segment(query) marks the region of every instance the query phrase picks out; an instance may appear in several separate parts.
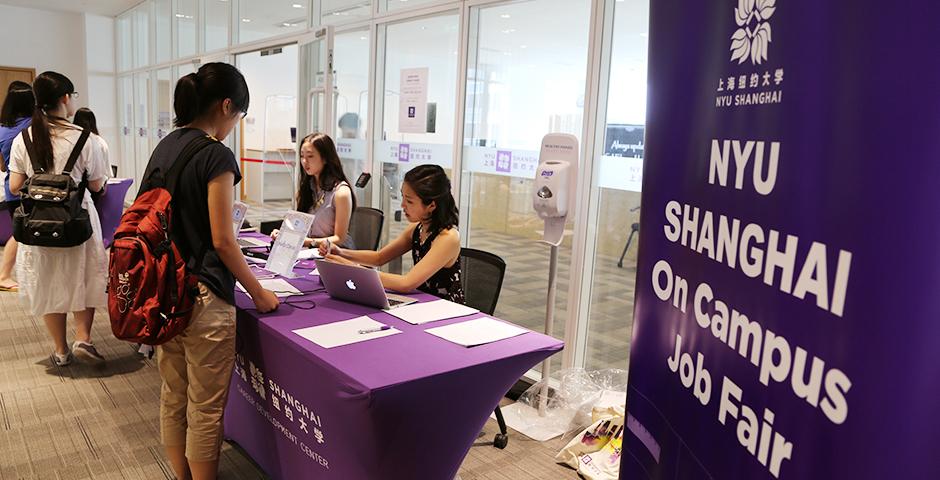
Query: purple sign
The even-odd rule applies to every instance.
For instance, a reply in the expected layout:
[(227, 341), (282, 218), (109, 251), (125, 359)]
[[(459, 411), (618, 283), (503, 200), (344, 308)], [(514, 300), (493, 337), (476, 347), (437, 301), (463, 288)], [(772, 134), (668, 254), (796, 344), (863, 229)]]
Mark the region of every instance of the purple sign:
[(512, 151), (501, 151), (497, 151), (496, 164), (496, 171), (499, 172), (509, 173), (511, 171)]
[(935, 413), (940, 395), (939, 349), (940, 225), (936, 222), (940, 173), (940, 43), (936, 38), (937, 6), (925, 0), (895, 4), (862, 0), (848, 10), (838, 2), (751, 0), (660, 1), (650, 3), (649, 107), (644, 152), (642, 220), (627, 401), (628, 427), (621, 463), (621, 479), (833, 479), (940, 478), (940, 421)]
[(401, 162), (408, 162), (410, 155), (410, 148), (409, 144), (400, 144), (398, 148), (398, 160)]

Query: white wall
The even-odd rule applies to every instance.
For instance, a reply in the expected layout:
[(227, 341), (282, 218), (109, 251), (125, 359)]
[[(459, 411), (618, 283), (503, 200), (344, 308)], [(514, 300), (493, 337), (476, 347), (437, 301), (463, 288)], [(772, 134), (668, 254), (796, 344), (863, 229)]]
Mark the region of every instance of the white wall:
[[(0, 17), (2, 24), (0, 31), (0, 65), (14, 67), (35, 68), (37, 75), (48, 70), (56, 71), (70, 78), (80, 95), (79, 106), (87, 106), (88, 88), (84, 42), (85, 23), (82, 14), (46, 11), (34, 9), (0, 5)], [(109, 31), (113, 33), (113, 26)]]
[(85, 53), (87, 73), (87, 105), (95, 114), (99, 131), (110, 147), (111, 163), (115, 165), (119, 164), (121, 153), (119, 147), (117, 107), (117, 86), (115, 74), (115, 53), (114, 36), (115, 22), (113, 18), (94, 15), (84, 14), (85, 38)]
[(0, 19), (4, 19), (0, 32), (0, 66), (35, 68), (37, 74), (50, 70), (62, 73), (70, 79), (79, 93), (78, 106), (91, 108), (96, 114), (99, 130), (111, 148), (112, 164), (119, 160), (116, 100), (114, 35), (115, 28), (114, 19), (97, 15), (51, 11), (0, 5)]

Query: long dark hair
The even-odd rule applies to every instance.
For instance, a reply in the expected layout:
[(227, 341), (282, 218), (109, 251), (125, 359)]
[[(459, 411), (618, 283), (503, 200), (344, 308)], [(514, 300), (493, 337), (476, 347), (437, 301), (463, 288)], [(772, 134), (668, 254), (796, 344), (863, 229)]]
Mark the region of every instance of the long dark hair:
[(31, 124), (31, 137), (38, 164), (48, 171), (54, 169), (54, 161), (50, 127), (54, 125), (65, 126), (69, 125), (66, 119), (58, 117), (49, 116), (46, 112), (58, 108), (60, 99), (64, 96), (75, 92), (73, 83), (65, 76), (57, 72), (47, 71), (36, 77), (32, 87), (36, 102), (36, 107), (33, 112)]
[(431, 213), (430, 226), (431, 232), (439, 232), (452, 227), (457, 227), (459, 222), (459, 212), (451, 192), (451, 183), (442, 167), (435, 165), (419, 165), (405, 174), (404, 181), (418, 196), (424, 205), (429, 205), (433, 200), (436, 204), (436, 209)]
[(301, 149), (304, 144), (310, 144), (319, 154), (325, 165), (318, 178), (318, 184), (314, 185), (311, 177), (301, 166), (299, 174), (299, 182), (296, 198), (298, 211), (307, 212), (314, 206), (315, 191), (331, 191), (344, 181), (349, 185), (352, 196), (352, 209), (354, 213), (357, 204), (355, 195), (345, 174), (333, 140), (328, 135), (321, 133), (314, 133), (308, 135), (301, 141)]
[(77, 110), (73, 118), (73, 124), (82, 128), (90, 130), (93, 134), (99, 135), (95, 114), (89, 108), (82, 107)]
[(31, 117), (35, 108), (35, 98), (31, 86), (27, 83), (20, 81), (14, 81), (9, 85), (6, 97), (0, 110), (0, 125), (7, 127), (11, 127), (15, 125), (17, 120), (24, 117)]
[(203, 64), (197, 72), (186, 75), (179, 79), (176, 85), (174, 95), (175, 126), (181, 127), (191, 123), (214, 107), (217, 103), (227, 99), (231, 100), (233, 108), (239, 112), (247, 112), (249, 105), (249, 93), (247, 84), (241, 72), (230, 64), (218, 62)]

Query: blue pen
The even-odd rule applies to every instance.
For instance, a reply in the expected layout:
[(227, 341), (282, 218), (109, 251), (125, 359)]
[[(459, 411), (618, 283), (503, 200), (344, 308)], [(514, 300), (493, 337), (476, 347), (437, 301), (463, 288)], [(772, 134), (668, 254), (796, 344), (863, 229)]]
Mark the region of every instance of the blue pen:
[(391, 328), (389, 325), (381, 325), (383, 326), (367, 329), (362, 329), (357, 332), (360, 334), (366, 334), (375, 333), (388, 330)]

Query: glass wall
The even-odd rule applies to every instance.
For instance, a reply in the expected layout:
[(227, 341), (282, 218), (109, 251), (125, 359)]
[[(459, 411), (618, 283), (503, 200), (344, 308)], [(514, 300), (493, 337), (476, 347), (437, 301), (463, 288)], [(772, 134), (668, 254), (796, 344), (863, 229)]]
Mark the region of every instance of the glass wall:
[(150, 41), (149, 37), (150, 27), (150, 5), (146, 3), (138, 7), (133, 12), (133, 40), (132, 45), (134, 46), (133, 65), (136, 69), (151, 64), (150, 55)]
[(118, 85), (118, 92), (120, 100), (118, 113), (120, 125), (120, 161), (118, 165), (118, 177), (136, 178), (137, 165), (135, 152), (136, 136), (134, 110), (134, 95), (133, 76), (126, 75), (119, 78)]
[(308, 26), (309, 0), (268, 0), (264, 1), (239, 1), (239, 43), (245, 43), (290, 33), (296, 33), (304, 31)]
[(445, 3), (450, 0), (379, 0), (380, 9), (383, 11), (394, 11), (415, 8), (428, 4), (441, 3)]
[(154, 147), (173, 129), (172, 124), (173, 113), (172, 111), (173, 89), (175, 84), (170, 67), (156, 71), (156, 82), (154, 82), (153, 99), (152, 111), (154, 112), (151, 122), (156, 127), (152, 132), (151, 140)]
[[(162, 63), (170, 60), (171, 42), (171, 0), (154, 0), (155, 44), (155, 63)], [(178, 12), (177, 15), (182, 15)]]
[[(416, 165), (431, 163), (441, 165), (450, 175), (453, 164), (453, 145), (457, 68), (459, 16), (455, 13), (387, 25), (382, 33), (385, 46), (382, 79), (382, 94), (377, 105), (383, 113), (373, 135), (375, 160), (381, 163), (380, 203), (385, 215), (385, 227), (390, 239), (396, 238), (408, 225), (400, 210), (400, 188), (405, 173)], [(427, 100), (427, 120), (421, 124), (414, 124), (415, 114), (401, 108), (403, 86), (410, 76), (422, 77), (416, 82), (422, 84)], [(411, 257), (406, 255), (402, 261), (407, 269), (411, 264)], [(397, 264), (391, 269), (398, 270)]]
[[(462, 229), (468, 246), (500, 255), (508, 264), (496, 314), (500, 317), (538, 331), (543, 330), (550, 248), (540, 241), (544, 224), (532, 209), (533, 185), (542, 137), (550, 132), (581, 136), (588, 49), (589, 0), (534, 0), (525, 2), (474, 9), (471, 18), (471, 48), (468, 61), (464, 140), (462, 163), (462, 187), (465, 224)], [(564, 335), (572, 238), (567, 235), (560, 249), (554, 334), (561, 339)], [(570, 214), (568, 230), (574, 230), (574, 217)]]
[[(337, 34), (334, 41), (334, 54), (335, 120), (331, 134), (336, 141), (337, 150), (343, 163), (344, 170), (353, 184), (363, 171), (371, 171), (371, 165), (367, 159), (366, 126), (368, 122), (369, 98), (369, 64), (370, 46), (368, 29)], [(358, 205), (367, 206), (371, 205), (371, 188), (355, 188)]]
[[(197, 0), (176, 0), (176, 8), (173, 19), (175, 23), (178, 34), (177, 58), (182, 58), (194, 55), (197, 51), (197, 40), (196, 17), (198, 9), (197, 6)], [(211, 5), (212, 1), (206, 4)]]
[(588, 368), (627, 367), (633, 320), (633, 301), (635, 290), (636, 262), (643, 160), (647, 85), (647, 41), (649, 18), (648, 1), (627, 0), (615, 3), (614, 32), (610, 68), (606, 126), (604, 131), (596, 132), (604, 138), (604, 149), (595, 156), (597, 167), (593, 187), (598, 190), (599, 205), (596, 222), (595, 251), (589, 310), (586, 364)]
[(358, 21), (370, 18), (372, 11), (372, 5), (371, 0), (321, 0), (321, 24), (326, 25), (334, 25)]
[(136, 162), (134, 176), (135, 182), (134, 184), (139, 186), (151, 152), (150, 145), (150, 119), (149, 115), (150, 109), (150, 72), (141, 73), (135, 74), (133, 78), (135, 129), (136, 133), (135, 138), (135, 150)]
[[(541, 330), (545, 309), (549, 248), (539, 241), (543, 226), (531, 208), (532, 179), (537, 163), (541, 138), (548, 132), (567, 132), (595, 146), (591, 190), (579, 193), (579, 201), (591, 204), (584, 218), (569, 217), (568, 231), (592, 233), (583, 252), (572, 252), (572, 234), (561, 245), (554, 336), (564, 337), (566, 322), (578, 322), (575, 360), (590, 368), (626, 367), (632, 316), (645, 115), (648, 0), (508, 0), (482, 4), (468, 0), (146, 0), (118, 18), (115, 25), (121, 136), (121, 174), (140, 179), (154, 145), (173, 128), (172, 92), (176, 79), (209, 61), (233, 61), (247, 77), (252, 99), (250, 112), (226, 143), (237, 153), (245, 178), (236, 193), (251, 204), (253, 221), (278, 219), (291, 206), (297, 179), (297, 138), (312, 130), (332, 133), (351, 182), (363, 171), (373, 174), (369, 188), (355, 190), (360, 205), (381, 208), (386, 214), (385, 235), (395, 237), (407, 226), (400, 213), (400, 189), (404, 174), (417, 164), (438, 163), (460, 184), (461, 236), (466, 246), (498, 253), (509, 265), (496, 315), (532, 329)], [(328, 63), (325, 38), (311, 35), (321, 25), (333, 25), (332, 93), (323, 89)], [(604, 9), (610, 36), (589, 50), (590, 31), (603, 23), (591, 19), (592, 4)], [(585, 112), (585, 99), (602, 87), (600, 125), (581, 138), (595, 112)], [(593, 85), (585, 83), (589, 59), (601, 58), (601, 70), (610, 74)], [(426, 96), (425, 113), (403, 106), (406, 91)], [(568, 308), (569, 290), (583, 292), (579, 309)], [(390, 269), (410, 268), (408, 255)], [(332, 111), (328, 123), (323, 113), (328, 104)], [(245, 43), (253, 43), (252, 52), (244, 53)]]
[(253, 220), (264, 221), (281, 219), (292, 206), (292, 201), (295, 191), (298, 165), (296, 151), (296, 133), (298, 77), (298, 46), (293, 44), (237, 55), (235, 64), (242, 72), (249, 86), (251, 100), (247, 114), (241, 123), (239, 156), (243, 179), (240, 185), (242, 200), (249, 204), (249, 214)]
[(203, 27), (204, 35), (204, 50), (209, 52), (225, 48), (229, 43), (229, 36), (231, 20), (231, 1), (209, 0), (205, 2), (205, 12), (203, 17), (204, 23)]

